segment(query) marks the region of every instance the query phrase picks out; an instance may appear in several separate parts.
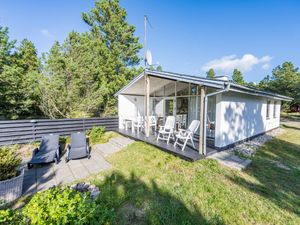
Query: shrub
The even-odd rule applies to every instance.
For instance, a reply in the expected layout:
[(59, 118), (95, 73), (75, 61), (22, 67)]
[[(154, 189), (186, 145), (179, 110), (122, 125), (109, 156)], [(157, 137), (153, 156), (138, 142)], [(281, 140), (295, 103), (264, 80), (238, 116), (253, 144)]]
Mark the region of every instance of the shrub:
[(0, 151), (0, 181), (9, 179), (15, 177), (17, 174), (17, 168), (20, 164), (22, 160), (21, 159), (17, 153), (17, 150), (18, 146), (17, 145), (8, 147), (6, 146), (1, 148)]
[(48, 190), (37, 194), (36, 194), (24, 208), (23, 211), (23, 215), (28, 218), (31, 224), (94, 224), (98, 221), (96, 217), (98, 213), (98, 206), (92, 200), (89, 193), (81, 193), (77, 191), (66, 188), (52, 188)]
[(9, 209), (5, 210), (0, 210), (0, 224), (7, 225), (14, 225), (27, 224), (22, 215), (19, 211), (11, 210), (12, 209)]
[(101, 140), (105, 132), (105, 127), (101, 126), (99, 127), (93, 127), (91, 131), (89, 133), (89, 140), (91, 144), (95, 144), (101, 142)]

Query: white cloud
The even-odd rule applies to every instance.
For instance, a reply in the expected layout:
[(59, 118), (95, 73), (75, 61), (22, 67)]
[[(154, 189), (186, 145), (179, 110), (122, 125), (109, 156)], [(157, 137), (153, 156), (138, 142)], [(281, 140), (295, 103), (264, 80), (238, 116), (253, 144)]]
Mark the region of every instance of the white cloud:
[(42, 35), (48, 38), (54, 38), (54, 35), (53, 34), (48, 31), (50, 30), (45, 29), (41, 29), (40, 31)]
[(260, 58), (257, 57), (251, 54), (246, 54), (239, 58), (235, 55), (231, 55), (220, 57), (222, 58), (212, 60), (205, 64), (202, 68), (203, 71), (206, 71), (212, 68), (217, 71), (228, 73), (235, 69), (238, 69), (243, 72), (251, 71), (255, 65), (261, 65), (261, 68), (267, 70), (270, 66), (270, 61), (273, 58), (267, 55)]
[(270, 68), (270, 64), (266, 63), (268, 64), (263, 64), (262, 67), (262, 69), (266, 70)]

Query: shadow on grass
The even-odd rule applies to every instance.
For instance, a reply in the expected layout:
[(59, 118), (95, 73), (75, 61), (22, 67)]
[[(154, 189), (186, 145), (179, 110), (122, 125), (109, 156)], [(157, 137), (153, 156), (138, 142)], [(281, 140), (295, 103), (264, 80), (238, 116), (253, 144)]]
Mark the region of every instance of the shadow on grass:
[(258, 182), (254, 183), (236, 174), (237, 175), (227, 176), (232, 181), (237, 184), (247, 188), (252, 191), (273, 202), (280, 208), (291, 212), (300, 216), (300, 146), (292, 143), (275, 138), (263, 145), (261, 148), (253, 159), (252, 165), (245, 172), (249, 175), (255, 178)]
[(132, 173), (130, 177), (125, 177), (121, 174), (115, 172), (106, 177), (104, 181), (97, 181), (96, 185), (100, 187), (101, 193), (100, 197), (97, 201), (106, 212), (109, 211), (110, 213), (107, 217), (106, 223), (121, 224), (224, 224), (221, 218), (216, 216), (208, 221), (203, 216), (196, 208), (188, 209), (183, 202), (173, 196), (168, 192), (158, 187), (157, 183), (153, 179), (150, 184), (146, 184)]
[(291, 126), (289, 125), (283, 124), (280, 126), (284, 126), (282, 127), (292, 129), (299, 130), (300, 132), (300, 127)]

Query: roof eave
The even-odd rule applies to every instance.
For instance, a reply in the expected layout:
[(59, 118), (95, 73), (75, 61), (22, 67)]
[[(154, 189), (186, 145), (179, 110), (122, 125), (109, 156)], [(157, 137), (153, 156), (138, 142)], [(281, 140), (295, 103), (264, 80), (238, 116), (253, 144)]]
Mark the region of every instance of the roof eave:
[(116, 93), (113, 95), (116, 97), (127, 89), (138, 80), (142, 77), (144, 76), (145, 70), (144, 71), (140, 73), (140, 74), (136, 76), (126, 85), (122, 88)]
[[(223, 89), (225, 88), (228, 81), (209, 79), (196, 76), (182, 74), (167, 72), (160, 71), (156, 71), (145, 69), (145, 70), (141, 72), (138, 76), (134, 77), (130, 82), (116, 93), (114, 95), (115, 97), (121, 94), (134, 84), (135, 82), (143, 77), (145, 73), (151, 76), (173, 80), (205, 86), (214, 88)], [(286, 96), (281, 95), (252, 88), (237, 84), (230, 82), (231, 90), (234, 91), (238, 91), (238, 89), (244, 90), (247, 94), (252, 95), (270, 98), (286, 101), (291, 101), (294, 99), (293, 98)]]
[[(264, 97), (274, 98), (279, 100), (288, 101), (292, 101), (293, 99), (293, 98), (286, 96), (273, 93), (259, 90), (252, 88), (237, 84), (233, 83), (231, 83), (231, 87), (234, 86), (234, 87), (246, 90), (246, 91), (248, 94), (255, 93), (253, 94), (258, 95)], [(233, 90), (232, 88), (231, 90)]]

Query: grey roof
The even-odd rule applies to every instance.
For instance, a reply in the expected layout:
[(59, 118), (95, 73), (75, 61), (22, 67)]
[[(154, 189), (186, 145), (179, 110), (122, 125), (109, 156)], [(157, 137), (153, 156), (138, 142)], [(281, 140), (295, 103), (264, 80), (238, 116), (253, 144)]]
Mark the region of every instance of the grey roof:
[(247, 94), (265, 97), (273, 98), (281, 100), (289, 101), (293, 100), (293, 98), (286, 96), (280, 95), (275, 93), (258, 90), (258, 89), (237, 84), (231, 81), (222, 80), (207, 78), (202, 77), (194, 75), (190, 75), (178, 73), (163, 71), (155, 71), (146, 69), (142, 73), (135, 77), (124, 87), (115, 94), (115, 95), (119, 95), (120, 94), (128, 88), (134, 83), (138, 80), (144, 76), (144, 73), (148, 74), (148, 75), (162, 78), (167, 79), (185, 82), (201, 85), (207, 86), (209, 87), (223, 89), (229, 84), (230, 84), (230, 91), (241, 92)]

